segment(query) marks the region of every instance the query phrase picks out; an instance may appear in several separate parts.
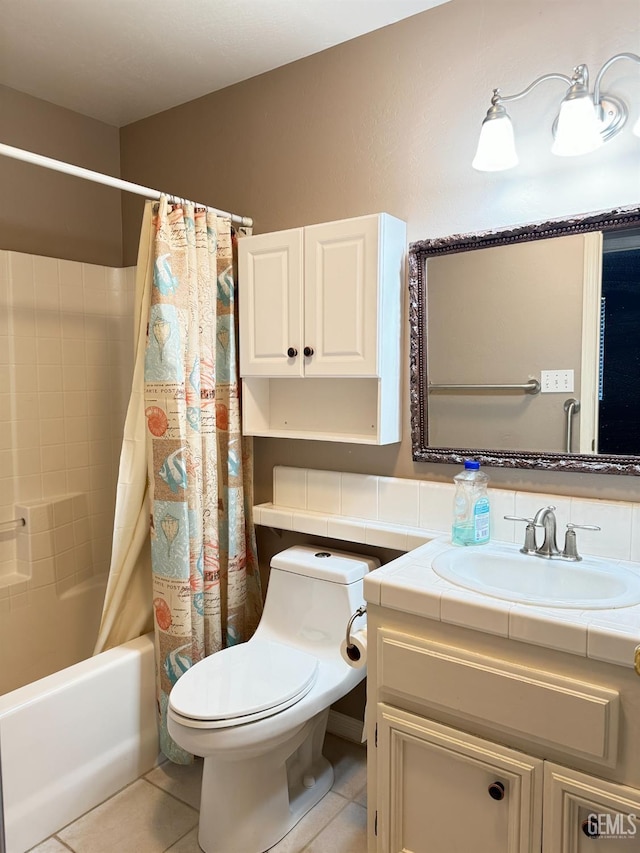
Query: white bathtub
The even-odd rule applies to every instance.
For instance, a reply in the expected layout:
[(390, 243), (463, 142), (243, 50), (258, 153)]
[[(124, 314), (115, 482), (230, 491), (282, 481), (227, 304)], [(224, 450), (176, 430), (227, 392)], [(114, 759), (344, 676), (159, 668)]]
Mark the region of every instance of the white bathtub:
[(0, 697), (0, 753), (6, 853), (23, 853), (152, 768), (159, 761), (154, 678), (154, 655), (152, 635), (146, 635), (13, 691)]

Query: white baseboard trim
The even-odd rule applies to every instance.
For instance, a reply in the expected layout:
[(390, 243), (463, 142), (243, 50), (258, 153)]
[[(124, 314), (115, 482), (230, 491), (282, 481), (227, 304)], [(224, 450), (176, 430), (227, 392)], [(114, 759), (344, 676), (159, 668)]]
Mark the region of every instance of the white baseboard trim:
[(362, 742), (363, 728), (363, 721), (330, 709), (327, 727), (328, 732), (342, 738), (359, 744)]

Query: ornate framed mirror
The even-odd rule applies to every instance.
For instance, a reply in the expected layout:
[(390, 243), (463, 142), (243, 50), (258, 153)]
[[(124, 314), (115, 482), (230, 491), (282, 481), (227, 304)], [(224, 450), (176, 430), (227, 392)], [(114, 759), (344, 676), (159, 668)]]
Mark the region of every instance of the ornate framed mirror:
[(519, 226), (508, 230), (457, 235), (409, 244), (411, 432), (414, 462), (460, 462), (469, 457), (491, 466), (599, 473), (640, 475), (640, 207), (632, 207)]

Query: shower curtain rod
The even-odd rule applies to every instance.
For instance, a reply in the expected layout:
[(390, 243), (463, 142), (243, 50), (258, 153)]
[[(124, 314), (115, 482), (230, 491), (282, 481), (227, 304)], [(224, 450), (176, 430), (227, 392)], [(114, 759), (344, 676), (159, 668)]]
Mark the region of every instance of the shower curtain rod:
[[(81, 167), (11, 146), (0, 142), (0, 155), (5, 156), (88, 180), (128, 192), (154, 199), (160, 199), (163, 194), (159, 191), (106, 175)], [(199, 205), (219, 215), (229, 218), (242, 226), (250, 227), (254, 224), (252, 219), (204, 205)], [(181, 198), (168, 193), (164, 193), (168, 198)]]

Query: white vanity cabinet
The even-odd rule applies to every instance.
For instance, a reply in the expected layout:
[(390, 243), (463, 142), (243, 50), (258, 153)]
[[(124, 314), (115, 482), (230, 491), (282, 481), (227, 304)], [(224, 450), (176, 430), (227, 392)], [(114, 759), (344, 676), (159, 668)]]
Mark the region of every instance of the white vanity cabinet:
[(640, 684), (632, 670), (608, 665), (405, 614), (369, 603), (367, 712), (369, 809), (369, 853), (583, 853), (589, 851), (640, 853)]
[(378, 850), (423, 853), (530, 853), (540, 852), (541, 834), (543, 765), (542, 761), (389, 706), (379, 705), (377, 756), (379, 775), (377, 825)]
[(245, 434), (383, 444), (400, 441), (400, 363), (402, 288), (406, 242), (406, 224), (387, 214), (378, 214), (244, 238), (239, 244), (240, 371), (243, 383), (243, 426)]
[(544, 773), (544, 816), (543, 853), (620, 853), (624, 851), (635, 853), (640, 850), (640, 790), (611, 783), (550, 762), (545, 762)]

